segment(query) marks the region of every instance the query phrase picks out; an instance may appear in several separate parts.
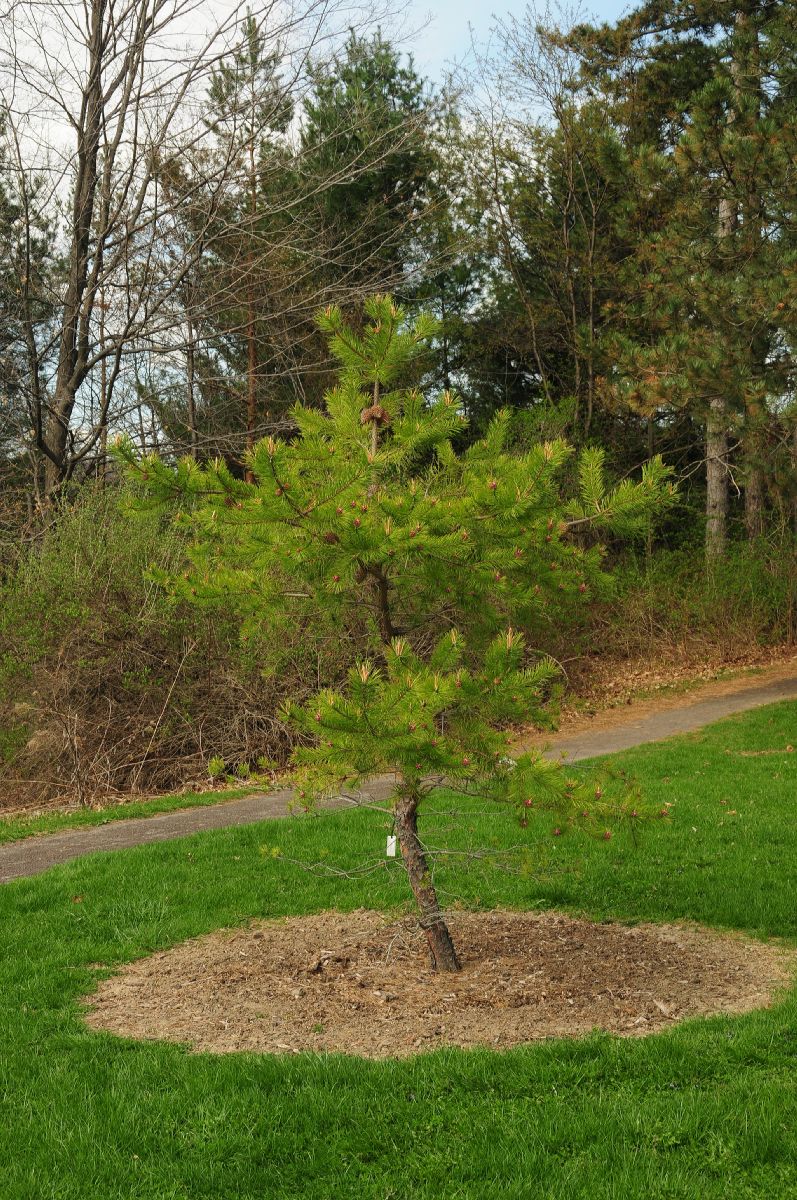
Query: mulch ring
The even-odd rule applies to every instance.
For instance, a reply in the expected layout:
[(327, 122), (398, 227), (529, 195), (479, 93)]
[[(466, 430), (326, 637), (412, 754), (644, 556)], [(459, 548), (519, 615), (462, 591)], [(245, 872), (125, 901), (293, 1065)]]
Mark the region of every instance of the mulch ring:
[(464, 967), (458, 974), (430, 972), (423, 938), (414, 919), (393, 920), (373, 911), (361, 910), (258, 922), (243, 929), (221, 930), (127, 965), (87, 997), (89, 1026), (128, 1037), (188, 1043), (194, 1051), (341, 1052), (371, 1058), (404, 1057), (445, 1046), (505, 1048), (553, 1036), (580, 1036), (598, 1028), (627, 1037), (647, 1034), (701, 1014), (737, 1014), (771, 1004), (774, 992), (793, 979), (797, 951), (692, 925), (598, 924), (553, 912), (451, 913), (450, 924)]

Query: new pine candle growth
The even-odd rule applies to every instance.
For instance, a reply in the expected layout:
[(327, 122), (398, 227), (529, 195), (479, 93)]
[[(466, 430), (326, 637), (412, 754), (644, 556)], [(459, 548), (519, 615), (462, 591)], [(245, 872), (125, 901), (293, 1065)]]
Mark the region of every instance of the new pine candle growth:
[(261, 441), (246, 459), (252, 483), (236, 478), (221, 461), (202, 468), (189, 459), (172, 468), (154, 457), (138, 463), (128, 447), (120, 453), (156, 499), (181, 495), (195, 535), (187, 577), (163, 581), (199, 604), (222, 596), (250, 621), (268, 625), (269, 612), (295, 604), (305, 615), (330, 611), (341, 629), (359, 629), (358, 652), (341, 691), (323, 690), (306, 704), (290, 706), (286, 716), (309, 743), (295, 752), (296, 780), (305, 804), (376, 774), (392, 774), (395, 832), (435, 968), (455, 971), (459, 965), (417, 826), (422, 803), (441, 783), (515, 807), (522, 826), (531, 806), (557, 812), (558, 826), (577, 820), (604, 829), (608, 818), (639, 807), (628, 788), (590, 789), (538, 755), (507, 756), (506, 726), (540, 717), (557, 668), (550, 659), (530, 654), (520, 630), (533, 624), (541, 610), (583, 603), (603, 578), (601, 548), (583, 530), (641, 533), (674, 492), (659, 458), (646, 465), (638, 481), (607, 487), (601, 450), (584, 450), (577, 465), (578, 492), (567, 496), (562, 474), (574, 451), (560, 439), (517, 452), (509, 443), (509, 413), (498, 414), (481, 439), (460, 450), (466, 423), (459, 400), (451, 391), (430, 400), (406, 383), (419, 352), (435, 335), (435, 321), (425, 314), (410, 322), (390, 297), (376, 296), (367, 303), (364, 328), (356, 332), (333, 306), (318, 318), (341, 368), (338, 386), (327, 395), (324, 411), (296, 405), (294, 437)]

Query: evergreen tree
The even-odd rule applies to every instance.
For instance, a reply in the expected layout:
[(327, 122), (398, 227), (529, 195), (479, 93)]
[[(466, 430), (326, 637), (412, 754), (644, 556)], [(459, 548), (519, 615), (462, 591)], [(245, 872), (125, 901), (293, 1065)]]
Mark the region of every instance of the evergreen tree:
[(238, 47), (214, 72), (208, 95), (208, 122), (218, 142), (217, 152), (226, 163), (227, 187), (218, 212), (219, 219), (208, 241), (205, 284), (223, 303), (214, 305), (213, 322), (226, 348), (226, 356), (246, 381), (245, 421), (246, 449), (252, 449), (263, 407), (269, 402), (264, 381), (268, 373), (269, 330), (263, 310), (272, 304), (280, 274), (272, 248), (276, 240), (274, 178), (275, 161), (284, 165), (277, 175), (283, 186), (288, 173), (285, 134), (292, 116), (292, 107), (279, 76), (280, 53), (268, 49), (265, 35), (250, 12), (246, 14)]
[(305, 232), (293, 216), (299, 203), (295, 147), (290, 128), (293, 116), (292, 82), (283, 78), (282, 50), (273, 44), (264, 25), (247, 12), (237, 43), (213, 70), (203, 113), (208, 137), (167, 162), (161, 179), (181, 219), (176, 234), (197, 262), (179, 294), (184, 335), (185, 371), (177, 372), (166, 363), (150, 401), (166, 431), (184, 444), (186, 432), (195, 455), (203, 458), (219, 451), (240, 470), (244, 454), (264, 431), (284, 423), (287, 410), (303, 392), (296, 365), (297, 349), (302, 344), (302, 326), (311, 325), (318, 298), (307, 299), (314, 280), (307, 263)]
[(530, 12), (501, 26), (500, 85), (510, 98), (509, 112), (499, 126), (489, 116), (480, 123), (483, 148), (474, 176), (486, 215), (485, 226), (493, 269), (472, 332), (475, 365), (485, 406), (503, 402), (529, 411), (526, 420), (543, 429), (558, 428), (580, 445), (596, 439), (607, 446), (622, 471), (646, 456), (646, 422), (637, 414), (608, 402), (602, 382), (613, 359), (608, 340), (617, 322), (617, 305), (625, 297), (619, 271), (656, 214), (637, 194), (629, 136), (608, 85), (581, 72), (584, 56), (563, 43), (560, 33)]
[(351, 36), (343, 54), (311, 69), (311, 89), (298, 138), (280, 56), (251, 15), (246, 16), (238, 45), (216, 68), (208, 94), (206, 120), (214, 145), (169, 163), (166, 187), (182, 200), (183, 238), (194, 249), (202, 236), (199, 267), (183, 287), (186, 368), (184, 378), (166, 367), (153, 403), (169, 431), (187, 427), (192, 445), (220, 449), (231, 464), (266, 430), (284, 428), (295, 399), (320, 403), (332, 367), (314, 319), (318, 306), (334, 298), (356, 305), (375, 287), (414, 273), (426, 253), (426, 215), (446, 208), (442, 199), (432, 207), (423, 198), (435, 157), (430, 145), (430, 118), (421, 80), (383, 38)]
[(7, 143), (3, 114), (0, 110), (0, 473), (7, 499), (17, 500), (24, 490), (28, 508), (35, 506), (41, 488), (40, 466), (32, 449), (32, 438), (43, 422), (46, 403), (44, 378), (36, 359), (36, 349), (47, 345), (53, 337), (52, 320), (58, 268), (55, 246), (55, 222), (45, 208), (46, 180), (40, 175), (25, 176), (12, 166), (17, 154), (12, 142)]
[[(430, 351), (424, 385), (433, 390), (458, 388), (473, 433), (483, 427), (479, 409), (481, 372), (474, 337), (474, 316), (490, 278), (489, 254), (483, 235), (483, 210), (474, 189), (472, 167), (474, 139), (463, 120), (454, 94), (444, 91), (431, 133), (433, 164), (429, 178), (424, 219), (417, 223), (412, 255), (419, 280), (413, 291), (413, 302), (437, 318), (437, 331)], [(492, 405), (491, 414), (500, 405)]]
[[(641, 5), (614, 27), (573, 31), (585, 55), (587, 78), (599, 78), (622, 99), (630, 134), (637, 138), (635, 191), (640, 197), (658, 196), (662, 217), (657, 228), (641, 237), (622, 274), (626, 297), (617, 314), (622, 331), (611, 385), (618, 396), (649, 412), (674, 406), (689, 410), (704, 426), (706, 473), (706, 551), (710, 561), (723, 553), (727, 535), (729, 479), (735, 471), (744, 483), (746, 527), (753, 538), (764, 531), (764, 492), (773, 427), (792, 387), (794, 221), (797, 193), (794, 147), (795, 101), (792, 83), (797, 55), (797, 31), (791, 4), (754, 0), (657, 3)], [(671, 83), (666, 97), (653, 98), (663, 78)]]
[(430, 178), (436, 162), (430, 135), (435, 112), (424, 82), (410, 59), (402, 62), (402, 56), (380, 32), (365, 38), (352, 31), (343, 53), (314, 71), (312, 92), (304, 104), (302, 171), (330, 182), (308, 205), (308, 219), (326, 244), (327, 272), (334, 280), (339, 297), (361, 303), (365, 290), (388, 288), (407, 290), (405, 276), (429, 201)]
[(499, 320), (505, 307), (516, 319), (505, 322), (506, 340), (525, 367), (532, 399), (544, 407), (568, 404), (568, 434), (581, 443), (603, 433), (611, 444), (614, 419), (602, 406), (601, 381), (608, 368), (603, 343), (614, 322), (614, 305), (618, 299), (618, 270), (629, 253), (629, 238), (639, 231), (627, 227), (632, 179), (628, 157), (602, 103), (570, 100), (559, 106), (557, 122), (551, 127), (541, 122), (525, 128), (505, 150), (501, 197), (494, 198), (492, 228), (502, 280), (495, 291)]
[(171, 585), (198, 604), (222, 594), (261, 624), (270, 612), (298, 602), (336, 613), (342, 628), (356, 609), (370, 630), (344, 692), (325, 691), (288, 715), (317, 745), (296, 752), (300, 793), (305, 799), (353, 786), (378, 771), (393, 775), (395, 829), (435, 966), (452, 971), (458, 964), (418, 832), (418, 808), (441, 783), (514, 806), (520, 815), (537, 804), (591, 825), (623, 812), (622, 796), (583, 787), (536, 753), (510, 759), (500, 727), (537, 713), (557, 669), (549, 659), (530, 659), (518, 629), (532, 624), (539, 610), (584, 603), (602, 579), (600, 548), (583, 537), (586, 529), (631, 533), (643, 529), (671, 492), (660, 459), (647, 464), (640, 481), (606, 489), (600, 450), (584, 451), (578, 464), (578, 496), (563, 495), (561, 474), (572, 452), (564, 442), (548, 442), (516, 454), (507, 449), (508, 414), (498, 415), (482, 439), (459, 455), (451, 444), (465, 421), (451, 392), (428, 404), (418, 392), (397, 386), (436, 324), (424, 315), (408, 326), (403, 313), (389, 298), (375, 297), (366, 304), (368, 323), (360, 335), (346, 325), (339, 309), (329, 308), (320, 320), (342, 369), (340, 384), (327, 398), (326, 413), (299, 405), (293, 413), (299, 435), (289, 443), (267, 438), (248, 456), (254, 484), (235, 479), (221, 462), (202, 470), (190, 459), (172, 471), (155, 457), (137, 464), (129, 449), (122, 453), (156, 498), (183, 494), (194, 531), (193, 570)]

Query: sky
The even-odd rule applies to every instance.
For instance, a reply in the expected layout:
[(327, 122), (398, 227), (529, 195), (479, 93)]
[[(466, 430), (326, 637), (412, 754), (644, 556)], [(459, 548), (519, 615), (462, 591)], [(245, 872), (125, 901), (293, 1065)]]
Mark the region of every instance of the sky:
[[(487, 41), (495, 18), (522, 16), (527, 6), (525, 0), (411, 0), (406, 20), (406, 27), (420, 29), (428, 18), (429, 24), (412, 41), (411, 46), (417, 66), (421, 72), (436, 82), (440, 81), (449, 63), (459, 62), (467, 56), (471, 45), (471, 28), (477, 42)], [(611, 20), (633, 5), (627, 0), (582, 0), (584, 15)], [(536, 6), (544, 11), (544, 2)]]

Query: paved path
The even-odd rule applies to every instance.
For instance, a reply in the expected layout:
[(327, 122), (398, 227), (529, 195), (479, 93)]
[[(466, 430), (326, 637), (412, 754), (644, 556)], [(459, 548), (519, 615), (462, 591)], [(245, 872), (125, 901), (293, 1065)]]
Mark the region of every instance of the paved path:
[[(114, 850), (183, 837), (197, 832), (245, 825), (289, 816), (293, 792), (286, 789), (258, 796), (143, 818), (120, 819), (103, 826), (83, 827), (0, 846), (0, 883), (40, 873), (52, 867), (92, 852)], [(608, 720), (597, 716), (594, 729), (548, 739), (546, 753), (572, 761), (615, 752), (682, 733), (694, 731), (726, 716), (785, 699), (797, 699), (797, 666), (793, 675), (765, 682), (744, 681), (734, 690), (704, 698), (683, 699), (670, 709), (647, 711), (652, 705), (631, 705), (619, 718), (615, 712)], [(386, 778), (373, 780), (366, 792), (376, 801), (389, 795), (390, 782)], [(325, 802), (324, 808), (342, 807), (351, 802), (341, 798)]]
[[(295, 795), (289, 788), (263, 795), (259, 794), (226, 802), (139, 818), (119, 819), (100, 826), (79, 827), (54, 834), (37, 836), (0, 846), (0, 884), (22, 877), (41, 873), (52, 867), (89, 853), (122, 849), (155, 842), (167, 841), (204, 831), (253, 824), (264, 820), (285, 818), (292, 815), (291, 804)], [(390, 792), (390, 781), (384, 778), (371, 781), (364, 790), (365, 796), (377, 801), (386, 799)], [(319, 808), (330, 809), (351, 806), (351, 802), (340, 797), (319, 803)]]
[(631, 706), (624, 712), (625, 720), (617, 721), (614, 716), (610, 724), (604, 725), (599, 715), (596, 719), (596, 727), (572, 734), (554, 735), (547, 744), (538, 738), (533, 739), (535, 744), (546, 746), (546, 752), (552, 757), (561, 757), (573, 761), (619, 752), (639, 745), (662, 740), (674, 735), (692, 732), (728, 716), (782, 700), (797, 699), (797, 672), (792, 676), (761, 684), (751, 680), (745, 682), (744, 689), (702, 699), (683, 698), (677, 707), (640, 714), (646, 705)]

